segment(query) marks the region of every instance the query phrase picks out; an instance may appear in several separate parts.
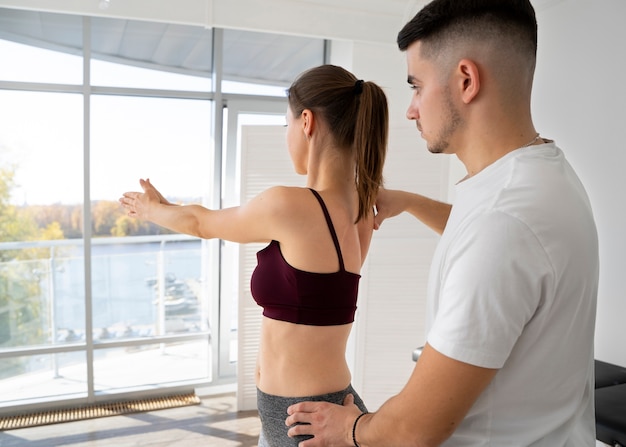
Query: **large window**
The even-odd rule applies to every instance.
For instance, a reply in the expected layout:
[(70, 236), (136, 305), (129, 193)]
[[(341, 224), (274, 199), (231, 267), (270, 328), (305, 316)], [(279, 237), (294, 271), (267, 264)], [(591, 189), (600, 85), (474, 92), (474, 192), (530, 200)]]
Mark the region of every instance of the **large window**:
[(157, 23), (0, 9), (0, 255), (0, 410), (69, 399), (91, 401), (111, 395), (151, 393), (157, 390), (233, 383), (235, 379), (237, 313), (235, 296), (237, 280), (230, 251), (217, 241), (202, 241), (126, 217), (117, 200), (124, 191), (140, 189), (138, 179), (148, 177), (171, 202), (200, 203), (214, 208), (237, 199), (237, 170), (225, 164), (237, 159), (237, 144), (228, 141), (228, 114), (221, 111), (232, 103), (259, 101), (252, 116), (241, 121), (277, 123), (284, 104), (284, 89), (300, 71), (324, 62), (324, 42), (320, 40)]

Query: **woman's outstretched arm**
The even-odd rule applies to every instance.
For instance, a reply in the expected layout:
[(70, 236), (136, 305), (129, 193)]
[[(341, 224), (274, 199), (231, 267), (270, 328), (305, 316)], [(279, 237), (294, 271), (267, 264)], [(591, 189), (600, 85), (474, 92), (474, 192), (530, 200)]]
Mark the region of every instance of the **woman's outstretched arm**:
[(269, 241), (274, 238), (277, 227), (275, 223), (280, 203), (285, 195), (281, 187), (277, 187), (269, 189), (260, 194), (246, 204), (241, 206), (217, 210), (212, 210), (200, 205), (175, 205), (167, 201), (148, 179), (139, 181), (144, 192), (126, 192), (119, 200), (129, 216), (148, 221), (173, 231), (207, 239), (218, 238), (240, 243)]

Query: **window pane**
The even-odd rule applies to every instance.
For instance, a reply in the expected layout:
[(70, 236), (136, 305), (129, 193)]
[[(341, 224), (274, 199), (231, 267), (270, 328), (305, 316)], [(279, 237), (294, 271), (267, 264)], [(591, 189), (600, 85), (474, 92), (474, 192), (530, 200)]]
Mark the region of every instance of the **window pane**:
[(105, 341), (114, 339), (135, 338), (208, 331), (208, 313), (202, 281), (201, 240), (181, 240), (181, 236), (173, 235), (170, 237), (127, 237), (127, 242), (107, 243), (108, 239), (99, 239), (93, 249), (92, 278), (93, 285), (94, 331), (94, 340)]
[(116, 63), (92, 59), (91, 66), (92, 85), (97, 86), (108, 86), (134, 88), (163, 89), (175, 90), (200, 91), (211, 91), (211, 78), (195, 77), (144, 68), (134, 67)]
[[(83, 156), (82, 139), (83, 130), (82, 96), (73, 94), (0, 91), (0, 122), (4, 123), (0, 138), (0, 348), (22, 348), (84, 343), (85, 311), (84, 261), (82, 239)], [(86, 392), (85, 353), (67, 353), (16, 357), (0, 360), (0, 396), (7, 401)]]
[[(209, 339), (180, 343), (145, 345), (134, 348), (122, 348), (100, 349), (95, 352), (94, 369), (96, 391), (104, 391), (158, 384), (164, 384), (182, 381), (204, 379), (210, 377), (210, 356)], [(124, 374), (119, 373), (124, 370)]]
[(74, 395), (85, 395), (87, 391), (86, 372), (86, 357), (84, 352), (69, 352), (63, 353), (15, 357), (0, 360), (0, 406), (9, 403), (29, 399), (40, 399), (53, 396), (62, 396), (68, 398)]
[(83, 245), (64, 245), (55, 246), (51, 251), (50, 262), (51, 277), (49, 285), (54, 305), (52, 318), (53, 322), (52, 327), (54, 331), (52, 335), (55, 344), (72, 343), (85, 343), (85, 298)]
[[(0, 264), (0, 287), (2, 295), (0, 299), (0, 342), (2, 347), (19, 348), (54, 343), (52, 336), (53, 330), (52, 325), (54, 318), (54, 304), (52, 291), (49, 284), (53, 276), (48, 259), (16, 260), (28, 256), (32, 250), (25, 249), (13, 251), (5, 251), (1, 253), (7, 260)], [(14, 253), (15, 257), (10, 256)]]
[(78, 16), (0, 8), (0, 76), (0, 80), (24, 82), (38, 82), (76, 84), (82, 83), (82, 18)]
[[(123, 212), (117, 201), (124, 191), (140, 190), (139, 178), (148, 178), (167, 197), (175, 201), (202, 201), (202, 197), (210, 197), (213, 186), (212, 177), (212, 163), (213, 145), (210, 134), (211, 106), (210, 101), (156, 98), (107, 96), (92, 96), (91, 185), (92, 199), (114, 201), (118, 211)], [(113, 235), (105, 229), (98, 229), (97, 236)], [(94, 214), (94, 221), (100, 217)]]
[(57, 344), (76, 341), (71, 334), (84, 333), (84, 267), (82, 243), (82, 105), (81, 96), (68, 94), (0, 91), (0, 120), (3, 124), (3, 131), (0, 135), (0, 318), (9, 321), (0, 331), (0, 347), (26, 347)]
[(224, 93), (232, 93), (239, 94), (256, 95), (280, 97), (286, 97), (286, 86), (273, 86), (269, 85), (239, 82), (229, 81), (222, 81), (222, 89)]
[[(92, 96), (91, 187), (94, 240), (92, 254), (93, 310), (94, 340), (98, 342), (179, 334), (209, 334), (210, 315), (206, 242), (127, 217), (117, 199), (127, 190), (140, 191), (139, 178), (148, 178), (173, 203), (205, 203), (213, 191), (212, 146), (210, 131), (211, 102), (203, 100), (108, 96)], [(96, 381), (103, 389), (138, 386), (156, 383), (161, 373), (165, 382), (190, 378), (208, 378), (209, 365), (179, 369), (177, 374), (170, 373), (160, 349), (147, 348), (137, 353), (137, 376), (107, 377), (115, 371), (106, 365), (129, 361), (123, 350), (107, 350), (107, 362), (96, 366)], [(209, 341), (194, 345), (206, 351), (194, 353), (199, 363), (209, 355)]]
[[(54, 204), (72, 205), (81, 204), (83, 199), (83, 110), (82, 95), (74, 94), (9, 91), (0, 91), (0, 121), (2, 128), (0, 135), (0, 168), (7, 170), (13, 177), (14, 186), (11, 190), (10, 203), (19, 207), (35, 207), (30, 210), (51, 213), (55, 210), (59, 216), (73, 212), (74, 209), (50, 207)], [(82, 237), (80, 221), (70, 228), (61, 227), (74, 237)], [(51, 224), (57, 219), (40, 223)], [(49, 208), (36, 208), (43, 205)]]
[(212, 31), (206, 28), (180, 25), (105, 18), (92, 18), (92, 53), (91, 70), (92, 84), (102, 86), (200, 91), (211, 91)]

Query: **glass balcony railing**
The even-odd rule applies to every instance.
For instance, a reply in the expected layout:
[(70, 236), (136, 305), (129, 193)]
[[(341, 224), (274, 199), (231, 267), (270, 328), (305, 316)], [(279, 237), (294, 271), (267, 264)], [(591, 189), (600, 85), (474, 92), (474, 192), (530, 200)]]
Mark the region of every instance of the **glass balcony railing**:
[[(83, 395), (89, 392), (114, 392), (124, 389), (157, 386), (178, 382), (211, 382), (212, 360), (210, 291), (202, 267), (203, 241), (181, 235), (92, 239), (89, 256), (85, 257), (85, 248), (81, 240), (72, 240), (0, 243), (0, 251), (31, 252), (30, 256), (4, 256), (13, 260), (0, 263), (0, 407), (17, 402), (71, 395)], [(88, 270), (85, 262), (87, 258), (91, 261)]]

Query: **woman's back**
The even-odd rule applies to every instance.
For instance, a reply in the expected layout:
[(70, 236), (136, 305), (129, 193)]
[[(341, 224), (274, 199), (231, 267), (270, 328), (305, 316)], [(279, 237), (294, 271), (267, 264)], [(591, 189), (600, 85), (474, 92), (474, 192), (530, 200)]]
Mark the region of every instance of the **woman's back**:
[[(332, 189), (319, 191), (320, 203), (314, 191), (302, 188), (285, 188), (283, 205), (285, 214), (282, 240), (270, 244), (267, 249), (280, 250), (281, 260), (285, 265), (263, 267), (263, 262), (272, 262), (273, 258), (265, 261), (263, 250), (259, 256), (259, 265), (255, 274), (264, 274), (263, 282), (274, 287), (257, 295), (269, 295), (260, 299), (255, 296), (270, 317), (263, 320), (257, 375), (257, 386), (265, 393), (288, 397), (317, 395), (343, 389), (350, 384), (350, 373), (345, 360), (345, 350), (353, 319), (348, 308), (356, 305), (356, 290), (349, 289), (358, 282), (360, 269), (368, 251), (373, 229), (373, 213), (355, 224), (358, 202), (356, 191)], [(299, 290), (291, 291), (291, 302), (280, 303), (281, 284), (284, 280), (290, 288), (299, 278), (302, 285)], [(316, 283), (330, 282), (331, 288), (322, 296), (315, 296)], [(277, 307), (275, 315), (267, 312), (271, 302)], [(253, 294), (257, 288), (253, 277)], [(328, 212), (329, 223), (325, 216), (324, 209)], [(336, 233), (337, 247), (332, 239)], [(301, 324), (302, 320), (315, 324)]]

